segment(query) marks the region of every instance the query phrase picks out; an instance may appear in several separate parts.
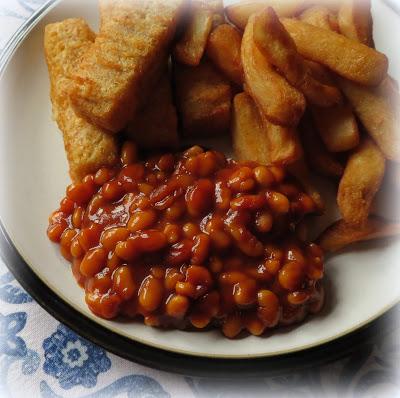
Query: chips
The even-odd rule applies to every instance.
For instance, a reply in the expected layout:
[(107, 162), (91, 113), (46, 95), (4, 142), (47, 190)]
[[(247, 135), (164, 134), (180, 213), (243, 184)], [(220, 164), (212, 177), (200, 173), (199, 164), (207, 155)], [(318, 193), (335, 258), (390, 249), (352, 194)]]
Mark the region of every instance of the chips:
[(317, 242), (325, 252), (334, 252), (344, 248), (349, 245), (358, 242), (395, 236), (400, 234), (400, 223), (389, 222), (379, 217), (370, 216), (362, 225), (354, 225), (346, 223), (343, 219), (339, 220), (326, 229), (320, 236)]
[(335, 31), (339, 31), (337, 16), (333, 13), (331, 9), (322, 5), (317, 5), (309, 8), (304, 11), (299, 17), (302, 21), (318, 27), (326, 29)]
[(353, 40), (347, 38), (335, 32), (313, 26), (307, 23), (293, 19), (283, 18), (281, 21), (293, 39), (300, 54), (306, 58), (324, 65), (328, 67), (341, 76), (358, 83), (366, 85), (376, 85), (380, 83), (387, 73), (388, 61), (385, 55), (375, 50)]
[(242, 37), (238, 30), (229, 24), (221, 24), (212, 31), (209, 37), (206, 49), (206, 53), (208, 57), (219, 69), (223, 73), (233, 82), (240, 86), (242, 85), (244, 80), (242, 63), (241, 60), (241, 45)]
[(339, 184), (337, 198), (338, 206), (344, 220), (349, 224), (360, 225), (368, 218), (373, 199), (381, 184), (384, 175), (385, 167), (385, 158), (379, 149), (370, 138), (365, 138), (349, 157), (343, 176)]
[(298, 88), (305, 96), (309, 102), (315, 105), (328, 107), (341, 102), (341, 92), (335, 87), (321, 83), (312, 76), (312, 72), (302, 57), (297, 51), (296, 46), (290, 36), (282, 25), (273, 9), (270, 7), (254, 15), (254, 26), (253, 30), (254, 40), (256, 44), (266, 59), (280, 71), (294, 87)]
[(260, 110), (267, 119), (273, 123), (285, 126), (296, 126), (298, 123), (305, 109), (305, 100), (303, 95), (296, 89), (289, 84), (286, 79), (276, 72), (257, 47), (253, 40), (254, 14), (249, 20), (244, 33), (242, 41), (241, 56), (245, 79), (245, 90), (252, 96)]

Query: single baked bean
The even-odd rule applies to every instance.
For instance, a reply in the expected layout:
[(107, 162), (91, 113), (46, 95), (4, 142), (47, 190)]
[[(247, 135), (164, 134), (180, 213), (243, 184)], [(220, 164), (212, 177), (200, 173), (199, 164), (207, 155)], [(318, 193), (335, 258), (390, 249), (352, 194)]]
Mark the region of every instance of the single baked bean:
[(122, 265), (122, 261), (120, 257), (114, 252), (113, 253), (109, 254), (107, 260), (107, 266), (110, 270), (110, 272), (112, 272)]
[(258, 213), (255, 220), (255, 223), (258, 230), (259, 231), (263, 233), (266, 233), (270, 231), (273, 225), (273, 217), (271, 213), (269, 211), (265, 210)]
[(243, 225), (231, 224), (229, 227), (231, 235), (236, 241), (238, 246), (242, 252), (251, 257), (256, 257), (261, 256), (264, 251), (263, 244), (247, 229)]
[(255, 179), (260, 186), (264, 188), (267, 188), (276, 182), (275, 181), (274, 174), (265, 166), (257, 166), (253, 171)]
[(196, 145), (190, 148), (183, 153), (183, 157), (187, 158), (192, 157), (204, 152), (204, 151), (200, 146)]
[(140, 251), (145, 252), (154, 252), (159, 250), (163, 248), (167, 245), (167, 241), (166, 237), (163, 232), (156, 230), (146, 230), (139, 234), (138, 241), (138, 246)]
[(248, 279), (248, 278), (243, 272), (236, 271), (232, 271), (228, 272), (225, 272), (219, 275), (219, 283), (222, 284), (234, 285), (240, 282), (242, 282)]
[(135, 235), (134, 237), (129, 237), (126, 241), (118, 242), (115, 248), (115, 254), (116, 252), (117, 256), (124, 260), (128, 261), (132, 261), (136, 259), (140, 254), (140, 249), (138, 239)]
[(274, 176), (276, 183), (280, 183), (284, 180), (285, 176), (285, 170), (283, 167), (275, 166), (271, 166), (273, 167), (269, 167), (269, 170)]
[(70, 250), (72, 257), (77, 258), (82, 258), (85, 253), (79, 242), (77, 235), (72, 241), (71, 243)]
[(105, 167), (101, 167), (96, 173), (94, 178), (94, 182), (98, 185), (100, 186), (103, 185), (114, 177), (115, 173), (116, 172), (112, 169)]
[(283, 213), (287, 213), (289, 211), (290, 207), (290, 203), (287, 197), (282, 194), (278, 192), (268, 191), (266, 194), (266, 199), (269, 207), (273, 212), (281, 214)]
[(150, 227), (156, 222), (158, 217), (156, 211), (152, 209), (147, 209), (149, 210), (138, 211), (132, 214), (132, 215), (128, 222), (127, 227), (131, 232), (137, 232), (137, 231), (146, 229)]
[(74, 210), (74, 202), (70, 199), (66, 197), (64, 197), (61, 201), (59, 210), (65, 214), (68, 215), (72, 214), (72, 213)]
[(64, 258), (68, 261), (70, 261), (72, 260), (72, 256), (70, 251), (70, 247), (62, 246), (60, 248), (60, 252)]
[(228, 248), (231, 244), (231, 239), (229, 234), (222, 230), (212, 230), (209, 234), (211, 241), (213, 246), (219, 250), (224, 250)]
[(269, 290), (263, 289), (258, 292), (258, 303), (259, 307), (257, 310), (258, 317), (262, 320), (267, 327), (274, 327), (278, 323), (280, 315), (280, 305), (279, 300), (275, 293)]
[(96, 293), (86, 293), (85, 300), (88, 306), (93, 313), (103, 318), (108, 319), (114, 318), (118, 314), (119, 308), (121, 301), (117, 294), (110, 294), (100, 295)]
[(173, 171), (175, 160), (174, 156), (171, 154), (165, 154), (161, 156), (157, 163), (157, 167), (162, 171), (166, 172), (170, 172)]
[(107, 255), (106, 251), (102, 248), (95, 248), (97, 249), (92, 249), (87, 252), (83, 258), (80, 266), (80, 270), (81, 274), (87, 277), (91, 277), (93, 276), (102, 270), (106, 263)]
[(62, 234), (67, 227), (67, 223), (64, 219), (60, 222), (55, 224), (50, 224), (47, 230), (47, 235), (50, 240), (57, 243), (59, 242)]
[(167, 291), (171, 291), (175, 290), (176, 284), (181, 281), (183, 281), (184, 277), (182, 273), (180, 272), (175, 268), (167, 268), (165, 272), (165, 277), (164, 284), (165, 288)]
[(191, 239), (193, 239), (199, 232), (200, 234), (200, 230), (199, 226), (194, 223), (192, 223), (188, 222), (190, 223), (185, 223), (182, 228), (184, 234), (186, 238)]
[(94, 191), (93, 187), (89, 184), (81, 183), (77, 183), (69, 185), (66, 191), (66, 195), (68, 199), (79, 205), (83, 205), (87, 204), (93, 195)]
[(77, 233), (75, 230), (67, 228), (68, 229), (65, 229), (60, 239), (60, 245), (63, 247), (67, 248), (69, 252), (71, 245), (72, 241), (77, 234)]
[(272, 275), (276, 275), (279, 271), (281, 268), (281, 262), (278, 260), (271, 259), (267, 259), (264, 265), (267, 272)]
[(85, 228), (82, 229), (78, 236), (78, 239), (81, 246), (85, 251), (86, 252), (91, 248), (96, 247), (99, 243), (100, 237), (102, 230), (102, 226), (98, 224), (92, 223), (89, 227)]
[(203, 233), (197, 235), (192, 239), (194, 240), (194, 244), (192, 248), (192, 256), (191, 263), (196, 265), (203, 264), (206, 260), (209, 254), (210, 246), (210, 240), (209, 236)]
[(74, 227), (75, 228), (81, 228), (84, 211), (82, 207), (78, 206), (74, 211), (71, 220)]
[(166, 313), (170, 316), (178, 319), (182, 319), (185, 315), (189, 307), (190, 303), (189, 299), (185, 296), (174, 294), (169, 297), (169, 298), (166, 304)]
[(183, 198), (175, 201), (170, 207), (166, 208), (165, 213), (164, 212), (165, 218), (169, 221), (175, 221), (179, 219), (184, 215), (186, 211), (186, 207), (184, 199)]
[(300, 264), (303, 265), (307, 262), (306, 261), (302, 251), (298, 246), (294, 244), (291, 244), (287, 246), (286, 250), (286, 254), (285, 256), (288, 261), (295, 261)]
[(234, 210), (258, 210), (264, 207), (266, 203), (266, 200), (265, 195), (259, 194), (255, 195), (243, 195), (232, 200), (231, 199), (230, 207)]
[(290, 304), (295, 305), (301, 305), (308, 301), (309, 297), (310, 299), (310, 294), (305, 291), (294, 291), (296, 292), (292, 292), (287, 295), (287, 300)]
[(131, 141), (127, 141), (123, 143), (121, 150), (121, 161), (123, 165), (127, 165), (133, 163), (137, 161), (137, 149), (136, 145), (132, 142)]
[(182, 232), (181, 228), (176, 224), (166, 224), (163, 231), (166, 237), (169, 244), (174, 244), (178, 242), (180, 240)]
[(102, 191), (102, 195), (104, 199), (111, 202), (116, 201), (122, 198), (122, 197), (125, 193), (125, 191), (121, 183), (117, 180), (113, 180), (103, 185)]
[(243, 328), (243, 324), (240, 316), (238, 313), (234, 313), (229, 315), (228, 316), (224, 321), (222, 327), (222, 331), (225, 336), (229, 338), (233, 338), (237, 336), (242, 330)]
[(200, 266), (196, 265), (192, 265), (187, 268), (186, 279), (186, 281), (196, 286), (200, 285), (205, 286), (209, 286), (211, 285), (213, 280), (207, 268)]
[(257, 285), (255, 281), (251, 279), (248, 279), (241, 281), (234, 285), (234, 289), (233, 291), (235, 303), (239, 306), (244, 307), (249, 306), (255, 303), (257, 299)]
[(166, 256), (166, 260), (167, 264), (172, 265), (179, 265), (186, 262), (190, 260), (192, 255), (192, 251), (193, 241), (188, 239), (185, 239), (173, 245), (172, 245), (168, 252)]
[(202, 329), (204, 328), (210, 323), (211, 319), (207, 314), (199, 313), (192, 313), (189, 318), (190, 321), (192, 325), (198, 329)]
[(159, 279), (155, 278), (151, 275), (148, 275), (143, 281), (140, 287), (139, 292), (139, 302), (141, 306), (147, 311), (151, 312), (156, 310), (161, 304), (163, 297), (164, 293), (164, 289), (163, 282)]
[(155, 278), (160, 279), (164, 279), (165, 275), (165, 269), (162, 267), (158, 266), (154, 266), (150, 268), (150, 272)]
[(244, 326), (247, 330), (247, 331), (253, 335), (257, 336), (261, 335), (264, 331), (265, 330), (265, 326), (264, 322), (260, 320), (256, 314), (246, 314), (246, 315), (243, 320)]
[(214, 184), (210, 180), (206, 179), (198, 179), (194, 184), (187, 192), (185, 196), (186, 203), (187, 209), (189, 214), (194, 217), (198, 217), (205, 214), (211, 207), (213, 202), (214, 188)]
[(233, 172), (228, 182), (228, 187), (232, 189), (233, 191), (238, 192), (246, 192), (250, 191), (254, 188), (255, 184), (255, 180), (253, 178), (253, 170), (249, 167), (245, 166), (238, 169), (237, 171)]
[(197, 298), (197, 291), (196, 286), (188, 282), (178, 281), (175, 286), (175, 289), (176, 293), (185, 296), (193, 298)]
[(150, 195), (154, 189), (154, 186), (148, 183), (145, 183), (141, 182), (143, 183), (138, 183), (138, 187), (139, 191), (145, 195)]
[(133, 273), (131, 267), (127, 266), (122, 266), (115, 270), (112, 277), (113, 283), (113, 289), (123, 300), (127, 300), (131, 298), (135, 294), (136, 290), (136, 285)]
[(118, 242), (125, 241), (128, 237), (130, 233), (128, 229), (124, 227), (116, 227), (105, 230), (102, 234), (100, 241), (104, 248), (105, 248), (109, 251), (113, 251), (115, 248)]
[(290, 291), (296, 290), (300, 287), (305, 275), (304, 274), (303, 266), (301, 264), (294, 261), (290, 261), (283, 265), (283, 266), (279, 272), (278, 276), (280, 285), (284, 288)]

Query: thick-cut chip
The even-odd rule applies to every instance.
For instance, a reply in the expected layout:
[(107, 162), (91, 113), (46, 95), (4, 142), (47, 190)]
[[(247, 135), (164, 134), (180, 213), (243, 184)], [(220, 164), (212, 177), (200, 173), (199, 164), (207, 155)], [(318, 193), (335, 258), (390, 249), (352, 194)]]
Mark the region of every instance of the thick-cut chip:
[(310, 24), (297, 20), (284, 18), (281, 21), (293, 39), (297, 47), (298, 52), (306, 58), (322, 64), (328, 67), (341, 76), (364, 85), (378, 85), (387, 74), (388, 61), (385, 55), (375, 50), (353, 40), (347, 38), (338, 33), (314, 26)]
[(390, 82), (385, 80), (382, 85), (373, 89), (359, 85), (344, 79), (339, 79), (338, 82), (343, 92), (351, 104), (355, 113), (361, 121), (367, 131), (377, 144), (387, 159), (400, 161), (400, 138), (398, 129), (400, 121), (398, 102), (396, 92)]
[(372, 202), (381, 185), (385, 169), (385, 159), (382, 153), (370, 138), (365, 138), (349, 157), (343, 176), (339, 184), (337, 198), (338, 206), (344, 220), (351, 224), (359, 225), (367, 220), (370, 210)]
[(174, 51), (175, 59), (179, 62), (187, 65), (196, 66), (199, 64), (204, 52), (210, 32), (212, 28), (213, 18), (213, 12), (208, 6), (206, 2), (193, 0), (191, 4), (190, 14), (188, 23), (181, 38), (175, 46)]
[(326, 29), (328, 30), (339, 31), (337, 16), (332, 11), (332, 10), (325, 6), (321, 5), (317, 5), (309, 8), (304, 11), (299, 17), (301, 21), (311, 24), (311, 25)]
[(357, 122), (351, 108), (348, 104), (342, 104), (334, 107), (328, 108), (311, 107), (312, 114), (315, 125), (327, 149), (331, 152), (343, 152), (354, 148), (359, 144), (360, 136)]
[(238, 30), (228, 24), (223, 24), (218, 26), (211, 32), (206, 49), (206, 53), (209, 59), (232, 81), (242, 87), (244, 77), (243, 76), (243, 69), (241, 59), (241, 45), (242, 37)]
[(225, 11), (228, 18), (234, 25), (243, 30), (244, 30), (251, 15), (260, 11), (267, 7), (272, 7), (280, 17), (291, 17), (296, 15), (303, 7), (306, 2), (305, 0), (260, 0), (256, 1), (243, 1), (226, 7)]
[(250, 160), (258, 162), (262, 164), (270, 164), (271, 160), (268, 147), (268, 143), (267, 132), (264, 123), (254, 102), (248, 94), (244, 93), (240, 93), (235, 96), (233, 102), (232, 119), (231, 130), (234, 154), (237, 159), (241, 161), (246, 161)]
[(174, 71), (176, 99), (177, 108), (181, 123), (183, 132), (187, 136), (191, 136), (200, 137), (218, 135), (229, 130), (230, 122), (232, 91), (228, 81), (209, 61), (203, 60), (198, 66), (192, 67), (176, 63)]
[(314, 180), (306, 163), (304, 157), (302, 157), (288, 167), (289, 172), (297, 179), (302, 186), (305, 191), (313, 200), (319, 212), (321, 213), (324, 211), (325, 207), (324, 201), (320, 193), (316, 187)]
[(342, 219), (337, 221), (327, 228), (321, 235), (318, 240), (318, 243), (323, 250), (327, 252), (335, 252), (353, 243), (377, 239), (392, 237), (400, 234), (400, 223), (389, 222), (379, 217), (370, 216), (363, 225), (353, 225), (348, 223)]
[(72, 180), (77, 183), (85, 176), (96, 171), (103, 166), (113, 166), (119, 159), (119, 149), (115, 138), (102, 129), (91, 124), (76, 114), (69, 101), (68, 94), (71, 84), (71, 75), (82, 56), (93, 43), (95, 36), (83, 19), (68, 19), (61, 22), (47, 25), (45, 29), (44, 42), (45, 54), (49, 72), (51, 91), (51, 98), (53, 109), (53, 116), (63, 134), (65, 149), (69, 165), (69, 172)]
[(290, 36), (286, 31), (273, 9), (269, 7), (254, 15), (254, 26), (253, 30), (254, 40), (259, 49), (269, 62), (277, 68), (286, 77), (289, 82), (303, 93), (309, 102), (315, 105), (328, 107), (341, 102), (341, 93), (336, 87), (323, 84), (313, 78), (311, 71), (301, 55), (297, 51), (296, 46)]
[(344, 0), (338, 12), (338, 21), (341, 33), (347, 37), (369, 46), (373, 46), (372, 28), (371, 4), (370, 0)]
[(178, 145), (177, 122), (177, 116), (175, 107), (172, 101), (172, 94), (170, 81), (167, 71), (159, 82), (153, 93), (151, 93), (148, 101), (144, 108), (138, 112), (134, 120), (128, 124), (126, 131), (127, 135), (133, 140), (142, 148), (150, 149), (161, 148), (176, 148)]
[(118, 132), (124, 127), (147, 98), (147, 94), (161, 75), (164, 67), (169, 46), (173, 38), (184, 0), (102, 0), (100, 4), (101, 18), (100, 32), (92, 46), (87, 50), (73, 76), (74, 82), (70, 95), (75, 110), (93, 123), (113, 132)]
[(251, 95), (266, 118), (275, 124), (286, 126), (296, 126), (298, 123), (305, 109), (305, 98), (300, 92), (289, 84), (284, 77), (275, 71), (257, 47), (253, 38), (254, 14), (249, 20), (244, 33), (242, 41), (241, 56), (245, 79), (245, 90)]
[(317, 173), (329, 177), (339, 177), (343, 174), (344, 168), (342, 164), (329, 152), (327, 150), (311, 122), (310, 118), (308, 118), (301, 123), (301, 140), (302, 140), (305, 157), (312, 170)]

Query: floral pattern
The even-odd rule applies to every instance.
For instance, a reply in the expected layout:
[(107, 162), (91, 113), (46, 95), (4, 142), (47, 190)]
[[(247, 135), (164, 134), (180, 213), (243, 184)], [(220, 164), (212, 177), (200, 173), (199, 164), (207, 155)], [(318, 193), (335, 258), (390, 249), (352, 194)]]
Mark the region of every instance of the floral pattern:
[[(346, 398), (400, 397), (400, 359), (399, 324), (393, 333), (381, 336), (343, 360), (316, 368), (291, 373), (277, 377), (250, 379), (238, 378), (222, 379), (185, 377), (152, 370), (116, 357), (82, 338), (44, 312), (19, 285), (0, 260), (0, 397), (4, 398), (22, 396), (48, 398), (65, 398), (69, 397), (92, 398), (124, 397), (131, 398), (230, 398), (246, 396), (253, 397), (339, 397)], [(47, 0), (0, 0), (0, 52), (12, 34), (25, 19)], [(391, 2), (396, 9), (397, 0), (385, 0)]]
[(43, 370), (48, 374), (58, 379), (60, 386), (65, 389), (69, 389), (77, 385), (81, 385), (87, 388), (94, 387), (97, 382), (97, 377), (99, 373), (108, 371), (112, 365), (104, 350), (90, 343), (77, 335), (65, 326), (61, 324), (57, 327), (57, 331), (43, 341), (43, 345), (45, 361), (43, 365)]

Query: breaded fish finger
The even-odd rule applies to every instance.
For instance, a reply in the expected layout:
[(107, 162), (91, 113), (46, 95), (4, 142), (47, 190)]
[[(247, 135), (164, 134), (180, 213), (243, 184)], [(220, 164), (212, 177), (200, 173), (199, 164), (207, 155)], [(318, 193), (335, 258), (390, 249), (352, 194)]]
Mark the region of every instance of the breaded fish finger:
[(70, 93), (71, 100), (76, 111), (93, 123), (112, 132), (117, 132), (123, 129), (132, 118), (133, 114), (144, 104), (148, 93), (161, 75), (168, 49), (174, 35), (179, 16), (185, 0), (100, 0), (101, 23), (100, 31), (93, 44), (85, 54), (79, 67), (73, 75), (74, 84)]
[(92, 44), (95, 36), (83, 19), (68, 19), (62, 22), (46, 25), (44, 41), (45, 54), (49, 72), (51, 91), (51, 98), (53, 109), (53, 116), (62, 132), (69, 166), (71, 179), (75, 182), (79, 181), (86, 175), (95, 171), (102, 166), (110, 166), (116, 163), (118, 159), (118, 146), (114, 137), (108, 134), (103, 130), (91, 124), (76, 114), (71, 105), (67, 93), (71, 84), (71, 74), (77, 63)]
[(127, 135), (137, 143), (140, 147), (148, 149), (161, 148), (175, 148), (178, 144), (177, 121), (177, 115), (175, 107), (172, 100), (172, 94), (171, 85), (167, 71), (161, 78), (161, 79), (151, 95), (143, 109), (138, 112), (134, 120), (128, 124), (126, 131)]

